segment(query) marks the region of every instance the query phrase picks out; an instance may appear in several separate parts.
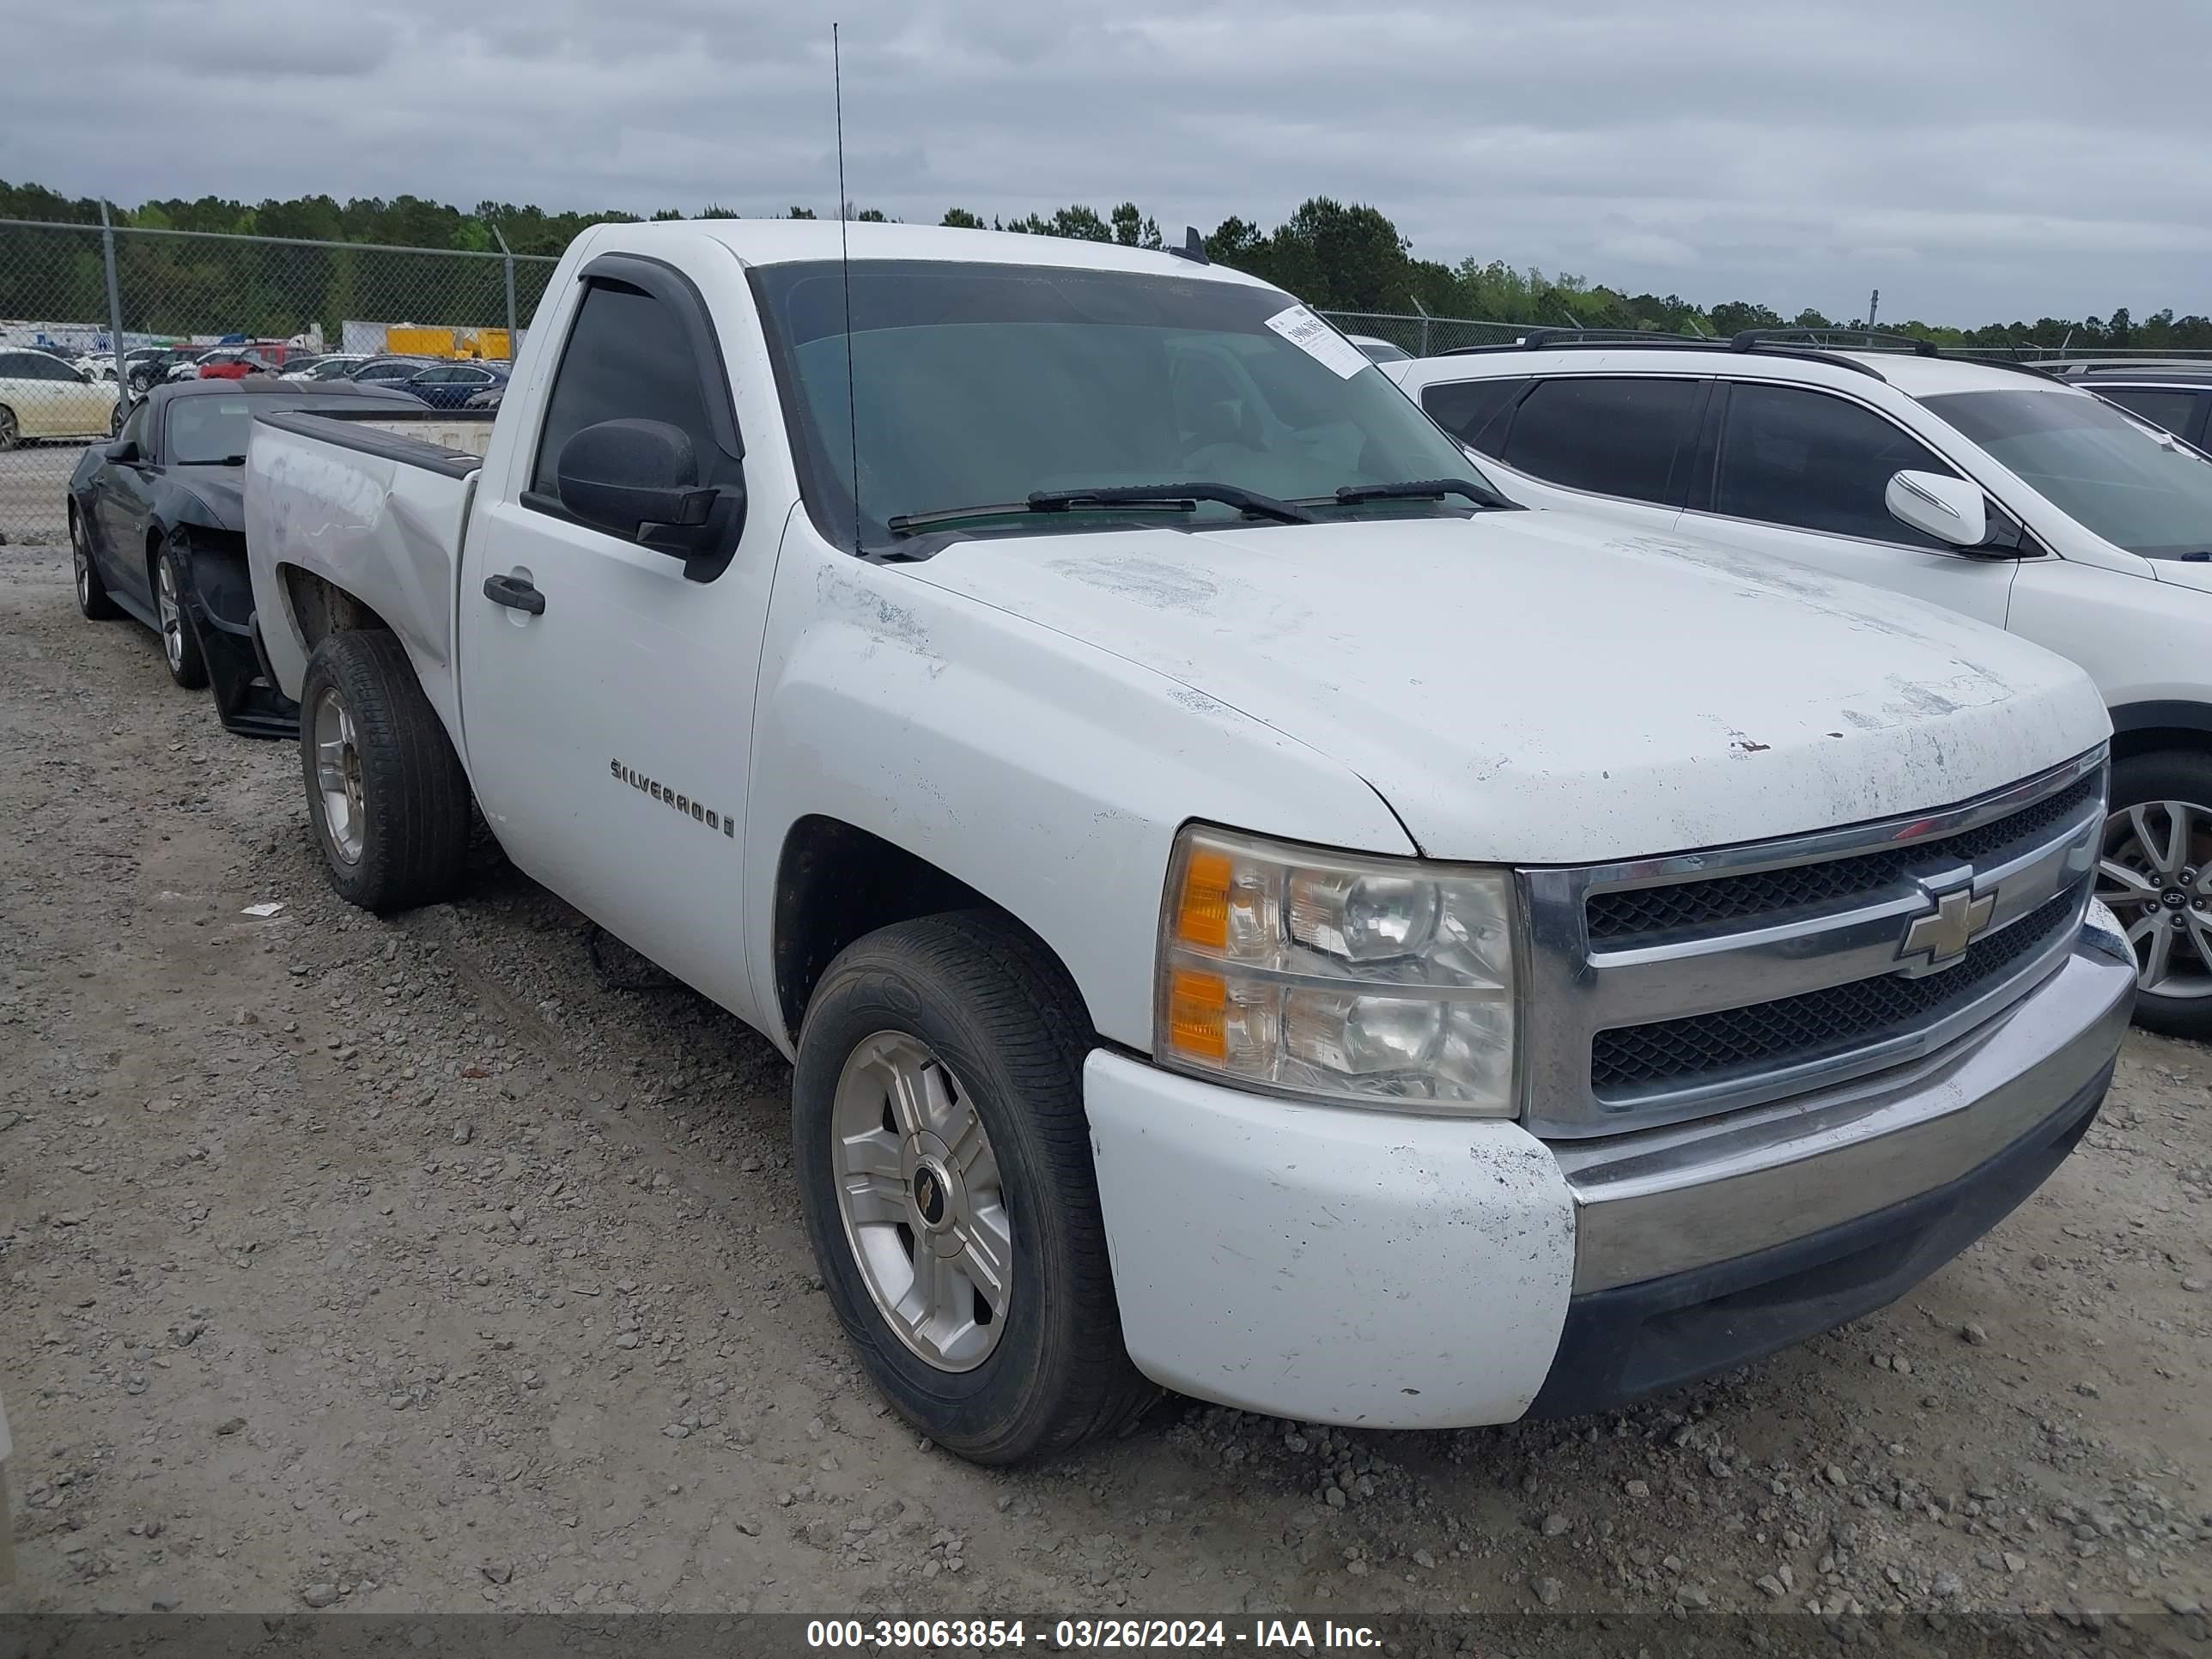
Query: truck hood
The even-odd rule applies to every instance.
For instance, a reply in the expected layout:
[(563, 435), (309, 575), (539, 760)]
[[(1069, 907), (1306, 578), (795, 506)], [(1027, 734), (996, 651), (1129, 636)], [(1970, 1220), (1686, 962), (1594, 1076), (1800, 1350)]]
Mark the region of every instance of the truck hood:
[(1705, 544), (1643, 534), (1568, 513), (1496, 512), (1461, 518), (1067, 534), (963, 541), (906, 568), (914, 577), (1133, 661), (1338, 760), (1382, 796), (1428, 856), (1520, 863), (1601, 861), (1694, 849), (1920, 811), (2004, 786), (2094, 747), (2110, 732), (2105, 708), (2086, 674), (2058, 656), (1963, 617), (1881, 592)]

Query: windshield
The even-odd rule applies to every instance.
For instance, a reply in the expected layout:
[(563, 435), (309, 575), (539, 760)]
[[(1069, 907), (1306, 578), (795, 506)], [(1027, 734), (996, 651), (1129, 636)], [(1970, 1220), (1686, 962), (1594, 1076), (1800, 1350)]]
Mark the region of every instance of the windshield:
[(2094, 397), (2062, 390), (2026, 389), (1943, 394), (1924, 398), (1923, 404), (2094, 534), (2129, 551), (2149, 558), (2177, 558), (2212, 550), (2212, 461), (2175, 441), (2158, 434)]
[[(867, 551), (925, 552), (890, 522), (1006, 503), (1018, 511), (997, 520), (966, 520), (951, 534), (1122, 528), (1139, 518), (1107, 507), (1021, 516), (1030, 495), (1204, 482), (1281, 501), (1325, 497), (1324, 516), (1466, 514), (1469, 502), (1451, 495), (1336, 503), (1338, 489), (1451, 478), (1488, 488), (1462, 451), (1350, 344), (1278, 289), (1197, 276), (962, 262), (862, 261), (850, 266), (853, 402), (848, 405), (843, 273), (835, 261), (765, 266), (752, 272), (795, 433), (810, 509), (824, 537), (849, 549), (854, 536), (853, 451), (858, 437), (860, 542)], [(1203, 498), (1171, 520), (1180, 528), (1250, 521), (1235, 502)]]
[(364, 405), (359, 398), (323, 403), (310, 396), (297, 398), (267, 395), (176, 397), (170, 402), (162, 433), (165, 464), (175, 465), (239, 464), (246, 453), (254, 414), (286, 410), (358, 411)]

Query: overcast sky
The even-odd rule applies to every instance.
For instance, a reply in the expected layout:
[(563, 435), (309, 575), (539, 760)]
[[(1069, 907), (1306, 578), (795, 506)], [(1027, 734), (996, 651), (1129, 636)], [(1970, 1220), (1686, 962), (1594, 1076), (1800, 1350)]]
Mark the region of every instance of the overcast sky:
[(1883, 317), (1961, 324), (2133, 310), (2212, 313), (2212, 6), (2197, 0), (1707, 0), (1694, 8), (1633, 0), (1415, 0), (1365, 9), (1282, 0), (835, 0), (835, 10), (720, 0), (0, 0), (0, 39), (45, 43), (1, 72), (0, 178), (113, 198), (400, 194), (642, 211), (719, 202), (749, 214), (835, 204), (829, 19), (844, 21), (848, 169), (855, 201), (933, 222), (948, 204), (1002, 216), (1133, 198), (1173, 233), (1237, 213), (1271, 227), (1310, 194), (1370, 203), (1393, 217), (1422, 257), (1499, 258), (1630, 288), (1857, 316), (1878, 284)]

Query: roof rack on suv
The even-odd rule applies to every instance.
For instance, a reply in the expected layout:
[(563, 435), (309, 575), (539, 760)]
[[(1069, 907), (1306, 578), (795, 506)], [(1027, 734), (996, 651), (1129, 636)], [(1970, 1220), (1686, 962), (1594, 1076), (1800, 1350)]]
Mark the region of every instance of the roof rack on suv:
[(1695, 337), (1639, 330), (1537, 326), (1529, 328), (1513, 342), (1449, 349), (1437, 356), (1477, 355), (1515, 351), (1629, 346), (1644, 348), (1764, 354), (1817, 362), (1887, 380), (1880, 370), (1869, 363), (1834, 352), (1762, 338), (1773, 331), (1747, 331), (1726, 340)]
[(1915, 356), (1933, 356), (1940, 354), (1934, 343), (1905, 334), (1837, 326), (1826, 327), (1791, 326), (1745, 330), (1733, 336), (1730, 342), (1739, 349), (1750, 349), (1768, 343), (1791, 342), (1825, 345), (1832, 343), (1828, 337), (1844, 334), (1871, 346), (1891, 345), (1909, 348)]
[[(1737, 342), (1752, 341), (1754, 344), (1776, 340), (1848, 335), (1868, 343), (1869, 348), (1906, 347), (1913, 356), (1972, 362), (1987, 367), (2027, 374), (2047, 380), (2062, 378), (2046, 368), (2019, 359), (1981, 355), (1967, 356), (1957, 350), (1947, 350), (1920, 337), (1873, 330), (1832, 327), (1825, 328), (1790, 328), (1745, 331), (1734, 337)], [(1995, 351), (1996, 348), (1980, 348), (1978, 351)]]

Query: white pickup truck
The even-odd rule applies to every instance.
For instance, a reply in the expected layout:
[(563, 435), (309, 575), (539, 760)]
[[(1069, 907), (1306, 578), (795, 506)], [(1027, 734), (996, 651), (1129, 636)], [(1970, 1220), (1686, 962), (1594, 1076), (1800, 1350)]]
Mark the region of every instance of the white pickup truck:
[(2021, 1201), (2080, 1139), (2103, 1097), (2135, 989), (2129, 948), (2089, 891), (2107, 775), (2106, 709), (2081, 672), (2039, 648), (1905, 599), (1501, 502), (1473, 463), (1354, 348), (1280, 291), (1194, 257), (969, 231), (854, 225), (845, 265), (836, 225), (749, 221), (595, 228), (564, 257), (486, 442), (452, 428), (272, 414), (252, 437), (246, 509), (259, 627), (270, 672), (300, 702), (309, 823), (339, 892), (380, 911), (449, 896), (461, 878), (473, 797), (514, 864), (792, 1054), (796, 1182), (830, 1297), (876, 1382), (936, 1442), (987, 1462), (1042, 1455), (1127, 1419), (1161, 1384), (1215, 1401), (1331, 1424), (1433, 1428), (1595, 1409), (1756, 1357), (1892, 1300)]

